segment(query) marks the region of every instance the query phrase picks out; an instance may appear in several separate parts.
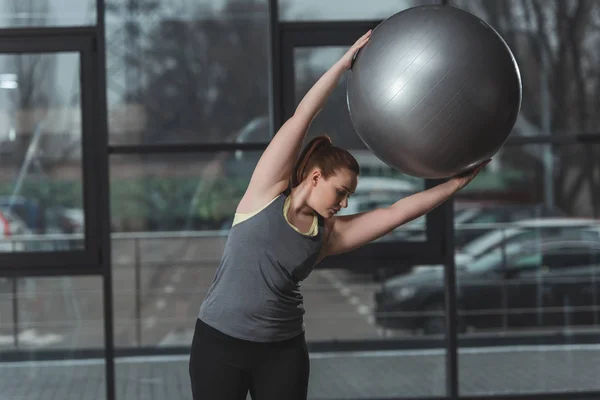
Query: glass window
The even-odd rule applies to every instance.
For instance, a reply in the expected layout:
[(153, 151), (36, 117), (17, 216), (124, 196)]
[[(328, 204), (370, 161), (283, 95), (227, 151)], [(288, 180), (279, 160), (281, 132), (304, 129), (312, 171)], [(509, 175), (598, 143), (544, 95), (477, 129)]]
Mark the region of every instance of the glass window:
[[(551, 234), (564, 233), (575, 228), (579, 233), (582, 226), (593, 223), (593, 219), (600, 216), (600, 192), (597, 180), (591, 172), (598, 167), (600, 156), (600, 143), (587, 145), (576, 144), (557, 146), (548, 144), (515, 146), (505, 146), (493, 158), (491, 163), (466, 187), (455, 196), (455, 217), (455, 235), (456, 247), (462, 252), (469, 252), (488, 241), (500, 240), (502, 236), (516, 234), (513, 223), (525, 221), (527, 225), (520, 225), (530, 231)], [(494, 223), (473, 223), (473, 217), (467, 218), (462, 217), (468, 210), (474, 215), (504, 215), (501, 220)], [(598, 233), (591, 229), (591, 235), (596, 237)]]
[[(354, 130), (350, 117), (346, 101), (346, 78), (342, 77), (328, 98), (322, 110), (315, 118), (312, 123), (307, 136), (307, 141), (317, 136), (325, 134), (331, 137), (334, 144), (349, 149), (366, 150), (366, 147)], [(294, 73), (295, 105), (299, 104), (302, 99), (310, 89), (325, 72), (342, 57), (347, 50), (347, 46), (322, 46), (318, 47), (294, 47)], [(377, 170), (385, 165), (381, 162), (365, 163), (366, 159), (361, 164), (368, 168), (366, 172), (378, 175)], [(366, 152), (360, 151), (358, 155), (367, 158)]]
[(231, 152), (167, 155), (139, 155), (115, 156), (111, 158), (110, 168), (111, 174), (111, 216), (113, 232), (158, 232), (181, 231), (216, 231), (229, 229), (238, 203), (245, 191), (261, 152)]
[(79, 53), (61, 53), (0, 55), (0, 123), (0, 245), (1, 252), (78, 250), (84, 247), (83, 237), (85, 226), (83, 207), (82, 166), (82, 113)]
[[(308, 312), (306, 326), (331, 338), (372, 338), (375, 329), (380, 340), (394, 340), (396, 349), (388, 352), (368, 352), (359, 358), (344, 357), (354, 376), (366, 377), (360, 388), (350, 385), (342, 385), (343, 392), (330, 397), (343, 398), (441, 397), (445, 395), (445, 351), (442, 347), (434, 349), (430, 346), (442, 345), (445, 338), (444, 268), (435, 266), (424, 272), (411, 272), (391, 277), (379, 284), (366, 281), (355, 274), (341, 270), (319, 270), (315, 277), (314, 284), (326, 278), (319, 286), (323, 288), (317, 292), (318, 285), (310, 286), (311, 292), (306, 295)], [(317, 300), (329, 292), (330, 299), (326, 305)], [(347, 300), (340, 303), (336, 299), (340, 294)], [(344, 329), (345, 333), (334, 330), (334, 326)], [(430, 339), (420, 344), (417, 339)], [(339, 374), (346, 370), (339, 366)], [(338, 289), (328, 289), (329, 284)], [(366, 319), (369, 325), (363, 325)], [(426, 375), (421, 371), (429, 371)]]
[(217, 3), (205, 0), (198, 2), (119, 2), (107, 7), (106, 18), (108, 103), (110, 144), (132, 144), (234, 142), (268, 142), (272, 135), (269, 112), (269, 25), (267, 0), (228, 0)]
[[(519, 65), (523, 80), (523, 105), (514, 131), (515, 135), (525, 136), (542, 135), (566, 135), (578, 133), (598, 133), (599, 116), (597, 112), (600, 87), (595, 84), (600, 57), (597, 50), (600, 45), (600, 39), (598, 35), (597, 18), (600, 11), (600, 3), (593, 1), (579, 1), (550, 0), (541, 2), (536, 0), (513, 1), (461, 0), (451, 0), (450, 4), (471, 12), (486, 21), (502, 35), (512, 50)], [(577, 110), (567, 114), (563, 110)]]
[[(51, 391), (63, 398), (86, 398), (93, 392), (94, 398), (105, 399), (104, 326), (101, 277), (65, 277), (0, 279), (0, 366), (1, 370), (0, 391), (10, 399), (45, 398)], [(83, 360), (74, 358), (79, 351), (87, 351), (98, 356)], [(52, 359), (41, 362), (33, 361), (48, 356)]]
[(222, 152), (172, 155), (138, 155), (112, 156), (110, 161), (113, 284), (114, 288), (116, 347), (142, 346), (157, 346), (167, 344), (188, 345), (186, 337), (177, 335), (188, 328), (198, 311), (198, 307), (212, 281), (220, 260), (237, 205), (244, 193), (261, 152)]
[[(467, 380), (461, 382), (460, 394), (472, 396), (551, 392), (562, 392), (570, 390), (600, 390), (598, 382), (585, 374), (597, 358), (594, 353), (578, 350), (580, 333), (594, 331), (600, 322), (599, 305), (600, 291), (598, 261), (600, 253), (598, 230), (598, 182), (590, 171), (597, 169), (600, 144), (542, 145), (505, 146), (479, 176), (455, 197), (455, 204), (459, 210), (513, 210), (503, 222), (488, 224), (457, 224), (456, 237), (466, 233), (471, 236), (462, 250), (457, 251), (457, 301), (459, 305), (459, 326), (466, 328), (458, 332), (463, 339), (475, 337), (488, 343), (485, 347), (460, 347), (459, 373)], [(568, 335), (573, 346), (545, 345), (543, 352), (539, 346), (550, 341), (551, 335)], [(494, 265), (501, 265), (505, 260), (508, 268), (503, 274), (482, 274)], [(475, 370), (489, 377), (483, 386), (470, 378)], [(517, 350), (505, 340), (507, 336), (521, 339), (523, 344)], [(525, 246), (517, 257), (510, 258), (509, 249), (513, 246)], [(478, 250), (482, 251), (483, 256), (473, 261), (464, 252)], [(570, 243), (576, 248), (587, 249), (576, 254), (564, 247)], [(510, 2), (496, 2), (499, 8)], [(493, 248), (494, 243), (501, 243), (500, 248)], [(536, 341), (527, 341), (533, 334)], [(489, 360), (493, 360), (494, 367), (490, 368)], [(536, 249), (535, 254), (527, 249)]]
[[(0, 3), (0, 28), (18, 28), (72, 26), (92, 25), (96, 24), (96, 0), (41, 0), (29, 1), (5, 0)], [(105, 0), (109, 5), (112, 0)]]
[(280, 20), (289, 21), (317, 21), (326, 20), (330, 21), (339, 20), (371, 20), (384, 19), (396, 13), (408, 8), (420, 5), (429, 4), (439, 4), (440, 0), (380, 0), (375, 3), (370, 3), (359, 0), (337, 0), (329, 1), (307, 0), (279, 0), (279, 8)]
[[(588, 172), (598, 165), (600, 144), (582, 145), (578, 144), (557, 146), (543, 145), (505, 146), (485, 169), (466, 187), (455, 196), (455, 241), (460, 254), (478, 254), (502, 242), (516, 241), (537, 237), (569, 236), (576, 240), (597, 240), (600, 233), (595, 220), (600, 214), (598, 203), (600, 196), (596, 179)], [(494, 223), (472, 223), (478, 215), (505, 215), (501, 220)]]

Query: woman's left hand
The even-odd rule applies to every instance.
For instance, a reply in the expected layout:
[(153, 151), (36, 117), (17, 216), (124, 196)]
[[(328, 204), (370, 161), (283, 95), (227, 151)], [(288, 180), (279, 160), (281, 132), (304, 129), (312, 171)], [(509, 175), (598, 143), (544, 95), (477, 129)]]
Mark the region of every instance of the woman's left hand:
[(369, 30), (355, 42), (353, 46), (345, 53), (341, 60), (341, 61), (346, 69), (350, 69), (352, 65), (353, 59), (357, 52), (368, 42), (372, 32), (372, 30)]
[(474, 179), (479, 173), (491, 160), (491, 159), (485, 161), (478, 165), (474, 168), (464, 173), (458, 175), (450, 179), (450, 181), (456, 184), (457, 191), (462, 189)]

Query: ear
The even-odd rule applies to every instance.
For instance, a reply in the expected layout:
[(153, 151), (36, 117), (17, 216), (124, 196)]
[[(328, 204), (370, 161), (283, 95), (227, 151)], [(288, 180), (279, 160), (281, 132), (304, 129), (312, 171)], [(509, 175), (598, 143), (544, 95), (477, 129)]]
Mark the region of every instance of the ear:
[(322, 173), (320, 169), (316, 168), (312, 170), (309, 176), (310, 182), (313, 186), (316, 186), (318, 182), (322, 177)]

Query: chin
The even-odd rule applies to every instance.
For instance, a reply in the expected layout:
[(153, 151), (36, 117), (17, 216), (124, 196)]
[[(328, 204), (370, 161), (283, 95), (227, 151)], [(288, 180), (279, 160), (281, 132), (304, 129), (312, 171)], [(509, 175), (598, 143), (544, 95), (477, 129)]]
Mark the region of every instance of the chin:
[(321, 211), (317, 211), (315, 210), (320, 216), (326, 219), (330, 218), (335, 215), (331, 210), (326, 209), (326, 210)]

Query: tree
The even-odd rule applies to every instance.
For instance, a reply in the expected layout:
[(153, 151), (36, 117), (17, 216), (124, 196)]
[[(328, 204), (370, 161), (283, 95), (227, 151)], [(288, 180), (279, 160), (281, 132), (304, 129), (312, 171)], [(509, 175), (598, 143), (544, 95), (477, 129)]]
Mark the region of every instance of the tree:
[[(246, 134), (251, 124), (257, 127), (249, 140), (256, 140), (254, 132), (263, 140), (269, 140), (271, 132), (268, 124), (253, 122), (265, 120), (269, 112), (269, 56), (268, 15), (265, 2), (257, 0), (229, 0), (220, 8), (212, 8), (210, 4), (188, 4), (184, 6), (174, 1), (158, 3), (152, 0), (129, 0), (125, 3), (107, 2), (107, 11), (111, 16), (110, 20), (109, 71), (113, 71), (112, 85), (115, 92), (120, 92), (120, 102), (140, 103), (148, 117), (138, 142), (142, 144), (204, 142), (232, 142)], [(227, 161), (235, 156), (231, 153), (221, 153), (208, 156), (193, 155), (194, 162), (203, 163), (198, 172), (200, 179), (189, 195), (176, 197), (176, 191), (165, 191), (157, 189), (169, 186), (147, 184), (145, 192), (149, 209), (155, 209), (157, 204), (169, 204), (169, 214), (174, 208), (188, 210), (192, 213), (214, 196), (213, 191), (222, 186), (220, 180), (228, 172)], [(119, 84), (123, 76), (127, 76), (124, 86)], [(189, 206), (181, 206), (188, 200)], [(174, 225), (171, 229), (183, 229)], [(182, 155), (178, 161), (188, 156)]]
[[(600, 96), (600, 64), (597, 50), (600, 46), (600, 3), (592, 0), (535, 0), (479, 1), (455, 0), (453, 4), (471, 11), (488, 22), (500, 32), (512, 49), (522, 72), (524, 101), (521, 114), (514, 133), (520, 135), (544, 135), (563, 136), (596, 132), (600, 121), (600, 116), (596, 111)], [(557, 205), (564, 210), (572, 212), (585, 206), (587, 214), (600, 215), (600, 167), (589, 146), (563, 146), (552, 148), (560, 153), (560, 159), (555, 159), (550, 163), (544, 161), (542, 152), (529, 151), (530, 157), (523, 157), (527, 150), (512, 152), (513, 156), (521, 153), (520, 161), (505, 159), (507, 163), (518, 163), (520, 170), (536, 166), (538, 170), (557, 171), (552, 174), (550, 183), (555, 187), (554, 194)], [(587, 193), (590, 201), (585, 201)]]
[(269, 84), (268, 77), (268, 33), (266, 20), (260, 17), (266, 15), (264, 1), (237, 1), (233, 0), (226, 3), (222, 10), (216, 11), (206, 5), (200, 5), (194, 12), (192, 18), (162, 18), (149, 30), (147, 39), (143, 41), (142, 60), (124, 60), (129, 65), (143, 63), (141, 101), (148, 113), (148, 123), (143, 135), (142, 143), (231, 141), (233, 135), (254, 118), (268, 114)]
[[(63, 55), (40, 53), (24, 53), (5, 55), (4, 72), (14, 75), (15, 88), (3, 93), (9, 104), (7, 113), (10, 117), (12, 129), (16, 132), (14, 140), (10, 140), (11, 151), (10, 163), (15, 170), (16, 182), (3, 188), (4, 194), (21, 195), (33, 198), (45, 205), (56, 204), (59, 198), (52, 188), (54, 183), (52, 179), (48, 179), (55, 169), (77, 160), (81, 144), (81, 137), (74, 138), (68, 128), (73, 117), (70, 107), (79, 104), (79, 80), (77, 76), (73, 77), (74, 91), (69, 91), (68, 77), (57, 70), (57, 61), (68, 59), (77, 62), (78, 58), (74, 55)], [(5, 5), (7, 14), (16, 16), (15, 20), (9, 24), (13, 27), (46, 26), (52, 19), (52, 12), (47, 0), (12, 0)], [(80, 192), (78, 198), (64, 199), (67, 204), (72, 206), (80, 202), (82, 197)]]
[[(349, 149), (367, 149), (355, 131), (350, 118), (346, 101), (346, 86), (347, 74), (341, 79), (324, 106), (322, 111), (317, 115), (310, 128), (309, 137), (326, 134), (331, 137), (334, 144)], [(301, 48), (296, 50), (294, 61), (296, 79), (295, 86), (295, 97), (297, 104), (314, 84), (347, 50), (346, 46), (338, 48)]]

